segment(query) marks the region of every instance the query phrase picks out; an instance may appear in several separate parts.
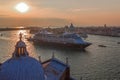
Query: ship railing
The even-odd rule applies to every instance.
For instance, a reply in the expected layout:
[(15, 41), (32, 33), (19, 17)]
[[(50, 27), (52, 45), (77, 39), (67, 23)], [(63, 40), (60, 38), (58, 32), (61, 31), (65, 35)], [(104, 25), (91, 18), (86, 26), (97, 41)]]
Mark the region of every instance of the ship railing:
[(35, 39), (39, 39), (37, 40), (41, 39), (49, 42), (53, 42), (66, 43), (74, 43), (75, 41), (75, 40), (71, 38), (67, 39), (65, 38), (61, 38), (55, 37), (57, 38), (53, 37), (38, 37)]

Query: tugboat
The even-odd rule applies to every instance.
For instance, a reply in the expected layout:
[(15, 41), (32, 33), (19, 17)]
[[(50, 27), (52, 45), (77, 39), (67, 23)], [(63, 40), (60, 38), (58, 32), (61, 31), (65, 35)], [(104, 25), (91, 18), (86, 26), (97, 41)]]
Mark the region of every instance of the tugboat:
[(68, 63), (68, 58), (66, 58), (66, 63), (63, 62), (54, 57), (54, 53), (51, 59), (44, 61), (46, 62), (41, 62), (40, 58), (39, 56), (39, 60), (37, 60), (34, 58), (29, 56), (29, 54), (27, 50), (26, 45), (22, 40), (22, 34), (20, 34), (20, 39), (16, 44), (15, 49), (13, 53), (11, 58), (4, 62), (0, 64), (0, 80), (76, 80), (70, 77), (70, 67)]
[(38, 32), (35, 34), (34, 35), (32, 38), (28, 38), (28, 40), (30, 40), (34, 42), (35, 43), (39, 44), (39, 45), (54, 46), (62, 48), (67, 48), (78, 49), (82, 49), (82, 50), (89, 46), (90, 44), (91, 46), (91, 43), (84, 41), (79, 35), (75, 33), (65, 32), (64, 33), (60, 35), (56, 35), (50, 32), (46, 31), (43, 30), (43, 31)]
[(100, 47), (106, 47), (108, 46), (102, 45), (97, 45)]
[(117, 42), (117, 44), (120, 44), (120, 42)]

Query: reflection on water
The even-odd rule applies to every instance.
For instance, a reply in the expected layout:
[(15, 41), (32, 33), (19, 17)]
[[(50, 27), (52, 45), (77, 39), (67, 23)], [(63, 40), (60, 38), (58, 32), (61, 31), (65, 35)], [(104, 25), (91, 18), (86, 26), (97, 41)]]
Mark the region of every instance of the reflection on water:
[[(101, 36), (89, 35), (87, 39), (87, 41), (92, 42), (93, 44), (87, 48), (86, 47), (86, 51), (73, 50), (69, 49), (65, 50), (53, 48), (49, 48), (36, 45), (32, 45), (34, 44), (25, 40), (25, 36), (29, 36), (28, 31), (24, 30), (20, 30), (16, 31), (8, 31), (0, 32), (1, 33), (4, 35), (0, 36), (0, 62), (4, 62), (6, 59), (10, 58), (13, 51), (14, 51), (14, 47), (16, 43), (19, 39), (19, 35), (17, 35), (21, 32), (24, 33), (24, 39), (23, 39), (26, 43), (28, 51), (29, 49), (30, 56), (32, 56), (36, 58), (37, 59), (39, 55), (41, 56), (42, 60), (43, 61), (48, 59), (51, 58), (53, 52), (55, 53), (55, 57), (65, 62), (65, 58), (68, 57), (69, 59), (69, 63), (71, 67), (71, 72), (72, 76), (76, 78), (78, 80), (80, 80), (80, 77), (83, 77), (83, 80), (111, 80), (115, 79), (119, 80), (120, 78), (120, 48), (119, 50), (120, 44), (118, 44), (116, 43), (120, 41), (120, 38), (112, 37)], [(97, 46), (101, 44), (108, 46), (106, 48), (100, 47)]]
[(18, 30), (17, 33), (18, 36), (21, 32), (23, 35), (27, 35), (28, 34), (26, 30)]

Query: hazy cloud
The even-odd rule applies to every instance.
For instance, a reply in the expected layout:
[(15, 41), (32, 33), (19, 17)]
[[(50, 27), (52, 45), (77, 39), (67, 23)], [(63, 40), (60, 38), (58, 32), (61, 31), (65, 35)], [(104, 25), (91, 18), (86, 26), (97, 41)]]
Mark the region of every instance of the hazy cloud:
[(8, 25), (19, 26), (23, 25), (26, 26), (34, 25), (45, 26), (51, 26), (49, 25), (54, 26), (56, 25), (63, 26), (64, 24), (68, 24), (69, 23), (68, 20), (64, 19), (56, 18), (0, 18), (0, 25), (6, 25), (10, 26)]
[(8, 17), (8, 15), (2, 15), (1, 13), (0, 17)]
[(68, 11), (76, 12), (87, 11), (96, 11), (101, 9), (99, 8), (78, 8), (74, 9), (69, 9)]
[(3, 17), (8, 15), (0, 15), (0, 17)]

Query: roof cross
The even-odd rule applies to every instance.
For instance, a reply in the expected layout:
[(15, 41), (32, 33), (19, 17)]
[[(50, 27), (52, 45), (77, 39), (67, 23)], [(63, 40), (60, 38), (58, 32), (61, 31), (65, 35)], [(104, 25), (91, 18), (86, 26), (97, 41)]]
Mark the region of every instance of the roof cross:
[(21, 41), (22, 39), (22, 35), (23, 35), (20, 31), (19, 38)]

